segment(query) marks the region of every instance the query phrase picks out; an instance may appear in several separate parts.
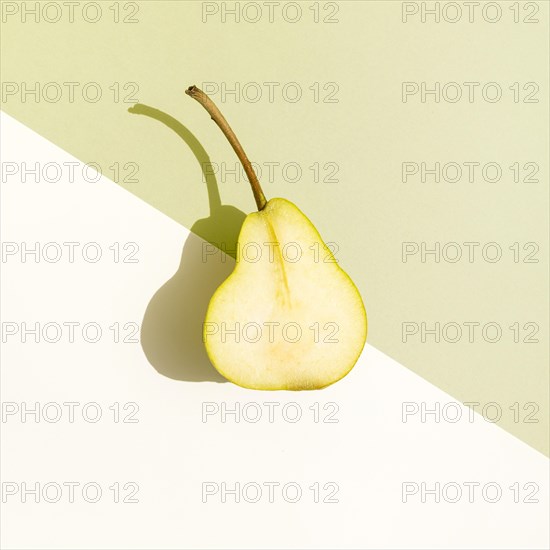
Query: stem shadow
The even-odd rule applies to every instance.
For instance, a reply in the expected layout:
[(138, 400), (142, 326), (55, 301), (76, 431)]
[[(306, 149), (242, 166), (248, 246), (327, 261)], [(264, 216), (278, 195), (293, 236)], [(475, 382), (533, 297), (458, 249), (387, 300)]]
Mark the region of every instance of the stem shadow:
[[(152, 297), (146, 309), (141, 327), (141, 346), (150, 364), (161, 374), (171, 379), (194, 382), (206, 381), (227, 382), (211, 364), (206, 353), (202, 336), (203, 323), (210, 298), (218, 287), (233, 270), (237, 239), (246, 214), (233, 206), (222, 204), (215, 175), (207, 169), (210, 162), (208, 154), (194, 135), (182, 124), (167, 113), (143, 104), (137, 104), (129, 109), (130, 113), (144, 115), (159, 121), (175, 132), (189, 147), (200, 164), (207, 190), (210, 212), (208, 217), (196, 221), (191, 228), (191, 232), (183, 247), (180, 265), (177, 271)], [(221, 246), (227, 251), (227, 255), (220, 251)]]

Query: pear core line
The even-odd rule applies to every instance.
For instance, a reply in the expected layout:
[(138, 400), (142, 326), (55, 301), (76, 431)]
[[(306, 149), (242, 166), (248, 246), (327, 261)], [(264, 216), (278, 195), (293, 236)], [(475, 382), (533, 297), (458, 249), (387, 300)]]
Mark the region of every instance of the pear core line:
[(248, 158), (235, 134), (229, 125), (227, 121), (210, 97), (196, 86), (191, 86), (185, 90), (185, 93), (200, 103), (205, 109), (227, 138), (242, 164), (251, 186), (259, 212), (266, 206), (267, 202), (264, 194), (256, 174)]

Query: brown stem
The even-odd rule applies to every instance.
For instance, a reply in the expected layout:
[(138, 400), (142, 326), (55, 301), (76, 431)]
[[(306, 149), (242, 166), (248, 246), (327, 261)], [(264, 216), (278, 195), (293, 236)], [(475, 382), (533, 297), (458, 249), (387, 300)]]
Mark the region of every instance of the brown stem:
[(195, 86), (191, 86), (184, 92), (188, 95), (199, 102), (206, 110), (225, 135), (238, 157), (242, 164), (251, 186), (259, 212), (264, 208), (267, 202), (255, 172), (238, 139), (226, 120), (215, 104), (206, 93)]

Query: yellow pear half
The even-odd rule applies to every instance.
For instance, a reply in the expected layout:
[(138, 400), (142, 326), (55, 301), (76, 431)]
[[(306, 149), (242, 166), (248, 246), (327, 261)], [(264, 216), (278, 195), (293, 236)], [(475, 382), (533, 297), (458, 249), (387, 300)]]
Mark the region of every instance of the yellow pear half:
[(258, 211), (247, 216), (239, 234), (236, 264), (233, 272), (219, 287), (211, 298), (204, 323), (203, 337), (207, 353), (214, 367), (230, 381), (247, 388), (262, 390), (295, 390), (320, 389), (341, 379), (353, 368), (365, 344), (367, 332), (367, 319), (361, 296), (349, 276), (343, 271), (309, 219), (290, 201), (280, 198), (267, 201), (253, 168), (235, 134), (213, 101), (197, 86), (190, 86), (185, 93), (201, 104), (226, 136), (241, 162), (251, 185)]
[(266, 390), (302, 390), (323, 388), (341, 379), (353, 368), (365, 344), (367, 332), (366, 312), (359, 292), (350, 278), (340, 267), (312, 223), (293, 203), (281, 198), (275, 198), (268, 201), (263, 209), (246, 217), (239, 236), (236, 267), (211, 298), (205, 319), (203, 336), (208, 355), (215, 368), (230, 381), (247, 388)]

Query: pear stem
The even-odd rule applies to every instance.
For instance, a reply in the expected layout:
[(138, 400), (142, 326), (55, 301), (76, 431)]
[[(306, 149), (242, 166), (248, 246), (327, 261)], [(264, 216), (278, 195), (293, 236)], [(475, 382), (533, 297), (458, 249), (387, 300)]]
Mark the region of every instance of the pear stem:
[(227, 138), (242, 164), (251, 186), (259, 212), (265, 207), (267, 202), (259, 181), (250, 161), (235, 134), (225, 118), (210, 97), (196, 86), (191, 86), (184, 92), (188, 95), (199, 102), (205, 109)]

